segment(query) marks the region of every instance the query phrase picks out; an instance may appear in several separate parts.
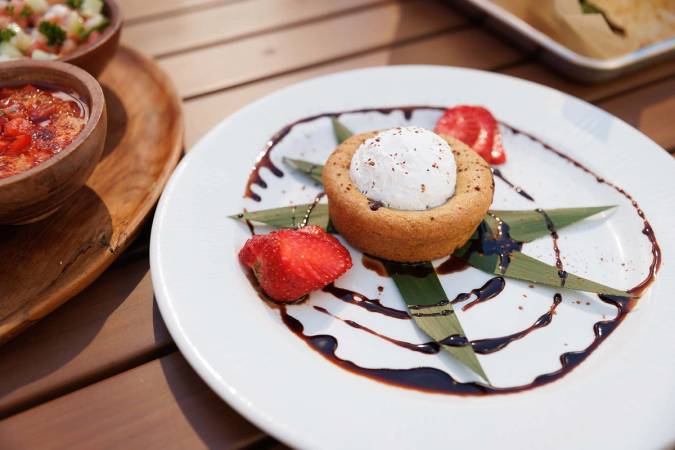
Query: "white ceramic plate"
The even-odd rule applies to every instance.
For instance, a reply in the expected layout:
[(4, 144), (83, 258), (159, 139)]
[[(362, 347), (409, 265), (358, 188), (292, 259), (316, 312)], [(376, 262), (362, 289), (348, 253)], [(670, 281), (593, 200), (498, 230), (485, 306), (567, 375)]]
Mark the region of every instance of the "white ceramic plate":
[[(218, 394), (251, 421), (289, 445), (305, 448), (592, 448), (664, 448), (675, 444), (675, 303), (672, 298), (675, 287), (672, 265), (675, 193), (674, 164), (670, 156), (638, 131), (591, 105), (554, 90), (514, 78), (472, 70), (424, 66), (398, 66), (346, 72), (304, 82), (265, 97), (226, 119), (197, 144), (177, 168), (161, 199), (152, 229), (151, 256), (153, 283), (159, 308), (175, 341), (192, 366)], [(619, 328), (581, 365), (559, 381), (517, 394), (468, 397), (427, 393), (379, 383), (340, 368), (315, 352), (281, 322), (278, 311), (260, 300), (246, 278), (235, 256), (250, 233), (246, 227), (225, 217), (238, 212), (312, 201), (318, 189), (288, 170), (281, 179), (262, 169), (267, 189), (254, 188), (262, 202), (242, 198), (249, 171), (269, 138), (287, 123), (319, 113), (374, 107), (410, 105), (454, 105), (463, 103), (485, 105), (499, 119), (541, 138), (632, 194), (650, 220), (663, 251), (663, 264), (656, 282)], [(501, 171), (537, 199), (534, 206), (498, 180), (494, 208), (521, 209), (618, 204), (615, 211), (562, 230), (560, 244), (566, 270), (619, 288), (630, 288), (645, 277), (653, 255), (634, 209), (625, 198), (532, 141), (504, 131), (509, 161)], [(306, 334), (333, 334), (338, 340), (337, 356), (368, 368), (437, 367), (461, 381), (471, 381), (471, 374), (445, 356), (421, 354), (400, 348), (314, 310), (315, 304), (400, 340), (423, 343), (424, 339), (411, 322), (373, 314), (320, 292), (303, 305), (289, 307), (289, 313), (303, 322)], [(537, 330), (499, 352), (479, 358), (495, 386), (506, 387), (528, 383), (537, 375), (559, 369), (561, 353), (584, 349), (593, 341), (593, 323), (616, 315), (616, 310), (591, 295), (562, 291), (564, 299), (550, 325)], [(550, 308), (554, 290), (509, 280), (501, 296), (465, 312), (456, 308), (469, 338), (504, 336), (527, 327)], [(336, 145), (327, 118), (296, 127), (273, 152), (272, 159), (279, 167), (282, 154), (322, 162)], [(396, 309), (405, 307), (391, 281), (363, 268), (359, 252), (350, 247), (355, 267), (335, 284), (360, 292)], [(341, 119), (356, 132), (410, 123), (432, 127), (439, 112), (416, 112), (408, 122), (400, 112), (344, 115)], [(481, 285), (489, 276), (472, 268), (441, 278), (449, 298)], [(552, 263), (552, 241), (546, 237), (526, 246), (524, 252)]]

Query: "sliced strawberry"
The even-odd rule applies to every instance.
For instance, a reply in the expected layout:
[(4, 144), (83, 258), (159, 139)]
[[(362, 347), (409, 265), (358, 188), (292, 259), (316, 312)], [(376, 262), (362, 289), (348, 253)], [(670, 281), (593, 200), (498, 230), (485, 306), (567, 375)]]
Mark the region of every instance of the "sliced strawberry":
[(435, 133), (448, 135), (463, 142), (471, 147), (490, 164), (503, 164), (506, 160), (505, 150), (502, 145), (501, 135), (496, 120), (488, 109), (478, 106), (461, 105), (456, 107), (449, 108), (438, 121), (435, 128)]
[(247, 267), (252, 268), (256, 262), (259, 256), (263, 251), (264, 247), (270, 240), (263, 235), (256, 235), (249, 239), (246, 243), (244, 247), (240, 250), (239, 257), (241, 263)]
[(348, 270), (352, 265), (351, 258), (346, 248), (335, 238), (317, 226), (309, 226), (296, 230), (280, 230), (267, 235), (255, 236), (247, 241), (239, 254), (240, 263), (253, 270), (261, 287), (272, 299), (280, 301), (293, 301), (332, 282)]

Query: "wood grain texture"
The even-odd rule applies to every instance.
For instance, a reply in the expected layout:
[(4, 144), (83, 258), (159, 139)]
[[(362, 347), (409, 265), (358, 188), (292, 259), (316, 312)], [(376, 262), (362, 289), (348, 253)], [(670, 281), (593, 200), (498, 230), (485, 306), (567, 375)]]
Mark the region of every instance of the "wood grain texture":
[(164, 17), (168, 15), (177, 15), (197, 9), (208, 9), (212, 7), (242, 0), (118, 0), (126, 20), (130, 23), (150, 20), (159, 17)]
[(74, 195), (67, 205), (43, 221), (18, 227), (3, 227), (0, 232), (0, 292), (4, 293), (0, 306), (0, 343), (7, 340), (78, 293), (103, 272), (130, 241), (157, 200), (181, 153), (183, 133), (182, 115), (179, 103), (169, 81), (151, 61), (128, 49), (121, 49), (101, 79), (108, 108), (108, 136), (102, 159), (84, 188)]
[(601, 102), (599, 106), (622, 119), (640, 130), (665, 149), (675, 149), (675, 77), (673, 77), (632, 91), (624, 95)]
[(584, 84), (576, 82), (557, 74), (551, 69), (537, 62), (529, 62), (500, 71), (505, 74), (529, 80), (555, 88), (586, 100), (594, 102), (604, 98), (637, 88), (643, 85), (675, 75), (675, 60), (664, 62), (637, 72), (626, 75), (618, 79), (600, 84)]
[(174, 353), (6, 419), (0, 423), (0, 446), (3, 450), (24, 449), (125, 449), (163, 450), (180, 449), (221, 449), (240, 448), (264, 438), (264, 434), (240, 416), (210, 390), (198, 377), (179, 353)]
[(355, 8), (364, 8), (384, 0), (351, 0), (329, 1), (301, 0), (249, 0), (216, 6), (206, 9), (199, 9), (177, 16), (169, 16), (158, 20), (141, 22), (129, 25), (125, 29), (123, 41), (150, 55), (157, 56), (183, 51), (274, 29), (296, 25), (303, 22), (346, 12)]
[(147, 358), (154, 358), (161, 349), (173, 348), (172, 342), (154, 302), (147, 257), (111, 268), (87, 289), (22, 335), (0, 348), (0, 413), (2, 417), (92, 382), (135, 365)]
[[(283, 87), (309, 78), (345, 70), (393, 64), (440, 64), (485, 69), (494, 69), (504, 65), (510, 66), (499, 71), (505, 74), (544, 84), (592, 102), (616, 95), (675, 75), (675, 62), (666, 62), (601, 85), (588, 85), (575, 82), (554, 73), (549, 69), (537, 62), (525, 62), (511, 66), (524, 58), (523, 54), (508, 46), (480, 28), (468, 28), (443, 34), (409, 44), (405, 44), (371, 52), (357, 56), (234, 88), (204, 97), (195, 98), (184, 103), (186, 115), (186, 147), (188, 151), (204, 133), (228, 115), (250, 102)], [(657, 124), (651, 124), (656, 118), (645, 117), (641, 127), (648, 133), (659, 133)], [(675, 147), (675, 143), (666, 138), (663, 145), (668, 149)], [(625, 120), (625, 113), (619, 107), (616, 114)], [(663, 94), (665, 103), (674, 97)]]
[(382, 66), (390, 64), (432, 64), (451, 65), (485, 69), (490, 69), (522, 59), (523, 55), (479, 28), (469, 28), (443, 34), (411, 43), (395, 46), (346, 59), (313, 67), (270, 79), (249, 84), (204, 97), (197, 98), (183, 103), (186, 116), (186, 148), (188, 149), (208, 130), (228, 115), (250, 102), (283, 87), (300, 81), (318, 76), (341, 71), (367, 67)]
[(436, 1), (412, 1), (401, 3), (387, 4), (350, 14), (303, 25), (286, 30), (277, 31), (162, 59), (159, 64), (169, 73), (182, 97), (199, 95), (318, 63), (347, 56), (438, 32), (460, 24), (464, 20), (445, 5)]

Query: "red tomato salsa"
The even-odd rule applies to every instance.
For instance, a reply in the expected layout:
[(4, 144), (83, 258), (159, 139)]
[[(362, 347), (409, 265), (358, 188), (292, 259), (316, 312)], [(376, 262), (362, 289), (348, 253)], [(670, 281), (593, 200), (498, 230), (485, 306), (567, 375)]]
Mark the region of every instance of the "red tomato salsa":
[(84, 127), (87, 119), (87, 111), (84, 103), (74, 96), (64, 92), (27, 84), (14, 87), (0, 87), (0, 179), (25, 171), (49, 159), (72, 143)]

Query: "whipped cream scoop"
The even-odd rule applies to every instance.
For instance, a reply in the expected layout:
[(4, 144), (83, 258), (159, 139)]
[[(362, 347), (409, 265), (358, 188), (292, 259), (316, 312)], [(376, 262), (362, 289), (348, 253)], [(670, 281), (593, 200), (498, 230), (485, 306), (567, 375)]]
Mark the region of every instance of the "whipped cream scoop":
[(363, 142), (353, 156), (350, 167), (350, 177), (358, 190), (371, 200), (380, 202), (386, 207), (402, 210), (425, 210), (442, 205), (454, 194), (457, 175), (455, 159), (450, 146), (444, 139), (427, 129), (412, 126), (388, 129)]

